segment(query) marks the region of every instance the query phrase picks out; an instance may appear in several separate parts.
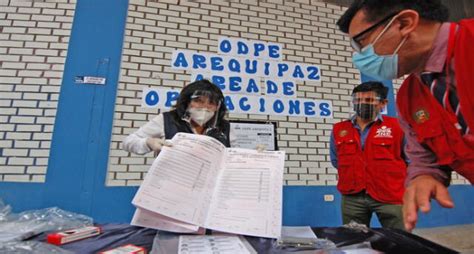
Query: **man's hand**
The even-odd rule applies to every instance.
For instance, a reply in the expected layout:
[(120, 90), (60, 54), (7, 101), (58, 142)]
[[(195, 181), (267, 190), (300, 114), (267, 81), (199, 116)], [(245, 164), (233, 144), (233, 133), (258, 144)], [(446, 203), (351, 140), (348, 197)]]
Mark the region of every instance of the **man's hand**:
[(404, 222), (406, 230), (410, 232), (415, 227), (417, 220), (417, 213), (419, 209), (424, 213), (428, 213), (430, 210), (430, 201), (433, 197), (442, 207), (450, 208), (455, 207), (446, 187), (440, 182), (430, 175), (422, 175), (413, 179), (409, 184), (404, 195), (403, 214)]
[(155, 152), (159, 153), (161, 150), (163, 146), (172, 146), (171, 141), (163, 139), (155, 138), (147, 138), (146, 141), (147, 146), (152, 150)]

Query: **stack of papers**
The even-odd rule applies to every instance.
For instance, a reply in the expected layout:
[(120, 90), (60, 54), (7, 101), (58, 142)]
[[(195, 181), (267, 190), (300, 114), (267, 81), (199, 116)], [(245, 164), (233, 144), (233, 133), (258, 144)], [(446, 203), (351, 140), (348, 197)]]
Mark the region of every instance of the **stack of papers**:
[(259, 152), (255, 150), (236, 148), (227, 148), (214, 138), (203, 135), (197, 135), (185, 133), (177, 133), (172, 140), (173, 147), (164, 147), (154, 162), (132, 202), (137, 208), (131, 224), (174, 232), (196, 233), (203, 232), (205, 228), (231, 233), (273, 238), (277, 238), (281, 235), (282, 213), (282, 191), (284, 160), (285, 154), (281, 151), (269, 151)]
[(206, 254), (210, 253), (229, 254), (251, 254), (256, 253), (250, 244), (243, 238), (236, 236), (195, 236), (185, 235), (179, 237), (179, 241), (178, 254)]

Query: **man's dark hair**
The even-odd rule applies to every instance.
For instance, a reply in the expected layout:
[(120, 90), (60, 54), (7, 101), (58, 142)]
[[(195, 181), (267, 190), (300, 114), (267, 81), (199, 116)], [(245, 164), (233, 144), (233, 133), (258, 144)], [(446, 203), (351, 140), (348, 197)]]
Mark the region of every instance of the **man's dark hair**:
[(355, 87), (352, 92), (352, 95), (359, 92), (368, 92), (372, 91), (376, 92), (377, 96), (378, 96), (383, 100), (387, 98), (388, 90), (389, 89), (380, 82), (374, 81), (368, 81), (370, 82), (365, 82)]
[[(174, 104), (174, 109), (171, 113), (176, 121), (181, 121), (181, 119), (186, 113), (189, 105), (192, 99), (192, 95), (197, 91), (207, 91), (210, 101), (215, 104), (220, 106), (217, 110), (216, 114), (217, 118), (217, 127), (223, 127), (224, 121), (225, 123), (224, 117), (227, 110), (224, 101), (224, 97), (221, 89), (211, 82), (209, 80), (203, 79), (191, 83), (185, 86), (181, 91), (178, 99), (175, 105)], [(210, 123), (214, 121), (214, 117), (208, 122)]]
[(364, 10), (368, 19), (365, 21), (373, 23), (391, 14), (407, 9), (409, 9), (417, 11), (422, 19), (443, 22), (447, 21), (449, 17), (449, 10), (442, 4), (440, 0), (354, 0), (352, 4), (340, 18), (337, 23), (337, 24), (342, 32), (347, 33), (351, 22), (356, 13), (360, 10)]

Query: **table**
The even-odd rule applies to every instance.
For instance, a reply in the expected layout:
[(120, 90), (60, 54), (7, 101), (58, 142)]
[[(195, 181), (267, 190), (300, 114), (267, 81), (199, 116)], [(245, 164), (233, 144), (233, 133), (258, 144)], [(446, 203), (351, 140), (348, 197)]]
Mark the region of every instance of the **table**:
[[(388, 253), (414, 253), (418, 254), (431, 253), (459, 253), (457, 252), (415, 235), (401, 230), (380, 228), (370, 229), (366, 233), (352, 229), (341, 227), (314, 227), (313, 230), (319, 238), (326, 238), (334, 242), (337, 247), (341, 247), (364, 242), (369, 241), (373, 249)], [(126, 244), (133, 244), (139, 246), (144, 247), (149, 251), (152, 249), (153, 241), (157, 231), (153, 229), (142, 228), (125, 224), (104, 224), (99, 226), (103, 228), (103, 233), (97, 236), (79, 241), (63, 245), (62, 248), (77, 253), (93, 253), (114, 248)], [(286, 253), (282, 250), (275, 250), (273, 239), (254, 237), (245, 237), (258, 253)], [(32, 239), (44, 241), (47, 234), (43, 234)]]

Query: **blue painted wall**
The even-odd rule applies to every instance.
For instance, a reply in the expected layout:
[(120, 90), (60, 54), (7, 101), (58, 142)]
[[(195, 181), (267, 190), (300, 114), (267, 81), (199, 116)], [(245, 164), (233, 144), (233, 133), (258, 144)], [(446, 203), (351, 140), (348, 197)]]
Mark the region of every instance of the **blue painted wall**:
[[(323, 226), (337, 226), (342, 224), (340, 204), (341, 197), (335, 186), (320, 187), (292, 186), (284, 186), (284, 194), (283, 221), (284, 225), (302, 225)], [(474, 223), (474, 206), (472, 205), (474, 200), (474, 188), (468, 185), (455, 185), (448, 188), (456, 207), (452, 209), (446, 209), (442, 208), (435, 202), (432, 203), (432, 211), (427, 214), (420, 214), (417, 227), (430, 227), (463, 224), (470, 224)], [(323, 198), (324, 194), (333, 194), (335, 198), (334, 202), (325, 202)], [(380, 224), (374, 215), (371, 224), (372, 227), (380, 227)]]
[[(54, 206), (91, 216), (98, 222), (129, 222), (133, 213), (131, 202), (137, 187), (105, 187), (108, 155), (121, 58), (128, 0), (79, 0), (77, 4), (59, 100), (46, 179), (46, 183), (14, 183), (0, 182), (0, 197), (17, 212)], [(285, 225), (335, 226), (341, 225), (340, 212), (340, 196), (334, 186), (323, 187), (287, 186), (284, 189), (283, 220)], [(474, 223), (474, 189), (470, 186), (451, 186), (450, 190), (456, 204), (456, 209), (441, 209), (435, 204), (432, 213), (420, 218), (419, 227), (470, 223)], [(74, 77), (85, 75), (107, 77), (107, 84), (103, 86), (97, 85), (82, 85), (74, 83)], [(335, 194), (335, 202), (324, 202), (323, 194)], [(374, 220), (374, 226), (379, 224)]]
[[(128, 5), (128, 0), (78, 0), (76, 8), (60, 94), (45, 184), (17, 183), (0, 183), (0, 194), (6, 203), (11, 204), (16, 211), (54, 206), (89, 215), (100, 222), (118, 221), (122, 222), (129, 221), (133, 212), (130, 202), (137, 188), (129, 187), (119, 187), (111, 188), (105, 187), (108, 155), (121, 58)], [(106, 85), (93, 85), (75, 84), (74, 77), (87, 75), (107, 77)]]

